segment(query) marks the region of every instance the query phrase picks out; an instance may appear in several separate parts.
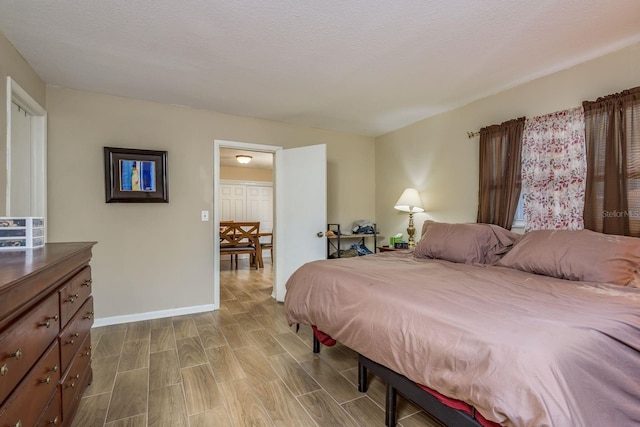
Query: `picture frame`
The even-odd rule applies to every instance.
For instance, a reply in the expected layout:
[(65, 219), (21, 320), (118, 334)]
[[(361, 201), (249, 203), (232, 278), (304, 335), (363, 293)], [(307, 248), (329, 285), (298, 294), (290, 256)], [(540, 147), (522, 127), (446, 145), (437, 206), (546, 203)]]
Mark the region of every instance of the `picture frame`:
[(109, 147), (104, 147), (105, 185), (105, 203), (168, 203), (167, 160), (167, 151), (162, 151), (122, 148)]

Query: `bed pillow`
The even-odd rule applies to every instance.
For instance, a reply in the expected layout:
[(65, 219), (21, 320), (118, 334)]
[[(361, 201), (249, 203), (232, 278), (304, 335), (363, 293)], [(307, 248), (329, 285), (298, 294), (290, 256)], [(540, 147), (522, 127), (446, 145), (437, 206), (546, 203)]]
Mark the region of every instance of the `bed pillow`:
[(504, 253), (509, 250), (520, 235), (495, 225), (485, 224), (455, 224), (441, 223), (428, 220), (423, 224), (422, 236), (414, 251), (414, 256), (421, 258), (432, 258), (467, 264), (494, 264)]
[(603, 234), (587, 230), (574, 231), (562, 230), (542, 230), (526, 233), (497, 264), (519, 270), (568, 280), (607, 283), (619, 285), (630, 285), (635, 278), (640, 264), (640, 239), (631, 237)]

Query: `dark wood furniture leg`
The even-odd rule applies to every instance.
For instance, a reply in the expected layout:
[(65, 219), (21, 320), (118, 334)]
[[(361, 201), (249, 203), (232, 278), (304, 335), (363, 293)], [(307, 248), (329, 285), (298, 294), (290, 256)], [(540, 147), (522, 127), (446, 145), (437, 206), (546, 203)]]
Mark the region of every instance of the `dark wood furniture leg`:
[(397, 422), (397, 413), (396, 409), (397, 405), (397, 392), (393, 385), (387, 382), (386, 391), (386, 396), (385, 425), (388, 427), (395, 427)]
[(313, 334), (313, 353), (317, 353), (316, 354), (320, 352), (320, 342), (316, 336), (317, 335)]
[(364, 367), (364, 364), (359, 363), (358, 366), (358, 391), (364, 393), (368, 390), (368, 386), (367, 369), (365, 365)]

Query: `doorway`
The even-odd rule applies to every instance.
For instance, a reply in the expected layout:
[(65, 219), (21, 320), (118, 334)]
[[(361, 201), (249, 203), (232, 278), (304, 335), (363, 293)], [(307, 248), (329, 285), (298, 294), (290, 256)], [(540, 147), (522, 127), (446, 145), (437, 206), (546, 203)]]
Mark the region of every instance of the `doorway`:
[(232, 148), (250, 151), (272, 153), (274, 160), (273, 168), (274, 182), (274, 218), (273, 237), (275, 244), (273, 254), (273, 282), (272, 297), (281, 302), (285, 299), (286, 281), (295, 270), (305, 263), (324, 258), (326, 253), (327, 199), (326, 178), (327, 159), (325, 143), (285, 149), (275, 146), (219, 140), (214, 140), (214, 202), (212, 231), (214, 238), (214, 309), (220, 308), (220, 255), (219, 246), (220, 214), (219, 205), (220, 183), (220, 149), (225, 148)]
[[(241, 222), (246, 221), (259, 223), (260, 242), (264, 247), (261, 253), (263, 267), (265, 262), (272, 263), (273, 225), (274, 212), (273, 205), (273, 154), (269, 153), (225, 148), (220, 148), (220, 185), (219, 202), (217, 206), (221, 221)], [(236, 259), (249, 259), (248, 253), (232, 256)], [(223, 262), (221, 268), (227, 265), (225, 254)]]
[(29, 216), (44, 217), (46, 225), (47, 188), (46, 177), (47, 140), (46, 136), (47, 126), (47, 114), (45, 109), (41, 106), (23, 89), (11, 78), (11, 77), (7, 77), (7, 132), (5, 189), (3, 216)]
[[(213, 216), (214, 238), (214, 306), (217, 310), (220, 306), (220, 267), (221, 259), (218, 242), (218, 231), (220, 227), (220, 221), (229, 220), (247, 220), (247, 211), (251, 210), (247, 201), (247, 185), (256, 186), (270, 184), (271, 194), (271, 207), (270, 217), (266, 222), (270, 232), (274, 233), (273, 226), (273, 220), (276, 203), (273, 190), (275, 171), (275, 155), (282, 147), (230, 141), (215, 141), (214, 143), (214, 197)], [(246, 167), (243, 173), (236, 166), (230, 171), (229, 160), (240, 154), (248, 155), (252, 157), (251, 161), (256, 161), (260, 166), (258, 171), (248, 172)], [(228, 197), (223, 201), (221, 195), (223, 189), (230, 189), (230, 186), (235, 186), (234, 190), (242, 190), (240, 194)], [(274, 260), (275, 256), (271, 259), (273, 283), (272, 296), (275, 297), (275, 288), (277, 269)], [(269, 255), (277, 253), (275, 244)], [(265, 216), (264, 209), (256, 215)], [(261, 220), (261, 232), (264, 227)], [(250, 213), (253, 219), (254, 214)]]

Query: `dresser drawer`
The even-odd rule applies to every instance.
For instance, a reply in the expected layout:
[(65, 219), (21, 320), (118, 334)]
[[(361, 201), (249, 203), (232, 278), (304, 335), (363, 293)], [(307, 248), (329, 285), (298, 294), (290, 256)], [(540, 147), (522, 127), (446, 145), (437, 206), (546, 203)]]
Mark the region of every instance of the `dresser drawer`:
[(67, 323), (74, 315), (78, 309), (91, 294), (91, 270), (89, 266), (84, 268), (69, 280), (59, 289), (60, 299), (60, 310), (61, 328), (65, 327)]
[[(66, 424), (70, 415), (74, 413), (76, 409), (83, 392), (91, 378), (91, 360), (90, 351), (80, 351), (73, 360), (69, 369), (61, 382), (62, 413), (63, 421)], [(87, 337), (80, 348), (86, 349), (90, 349), (90, 336)]]
[(59, 338), (62, 372), (64, 373), (83, 342), (88, 335), (93, 321), (93, 298), (89, 297), (76, 314), (60, 334)]
[(61, 418), (60, 395), (58, 390), (56, 386), (56, 391), (49, 402), (47, 407), (42, 415), (36, 425), (38, 427), (50, 427), (57, 426), (61, 425), (62, 418)]
[(33, 426), (44, 411), (53, 394), (57, 392), (57, 387), (60, 376), (60, 372), (58, 362), (59, 358), (57, 342), (54, 342), (51, 346), (0, 408), (0, 427), (6, 427), (19, 425), (26, 426)]
[(0, 334), (0, 403), (4, 400), (39, 358), (59, 333), (58, 300), (58, 296), (55, 292), (26, 314), (18, 321), (11, 325)]

